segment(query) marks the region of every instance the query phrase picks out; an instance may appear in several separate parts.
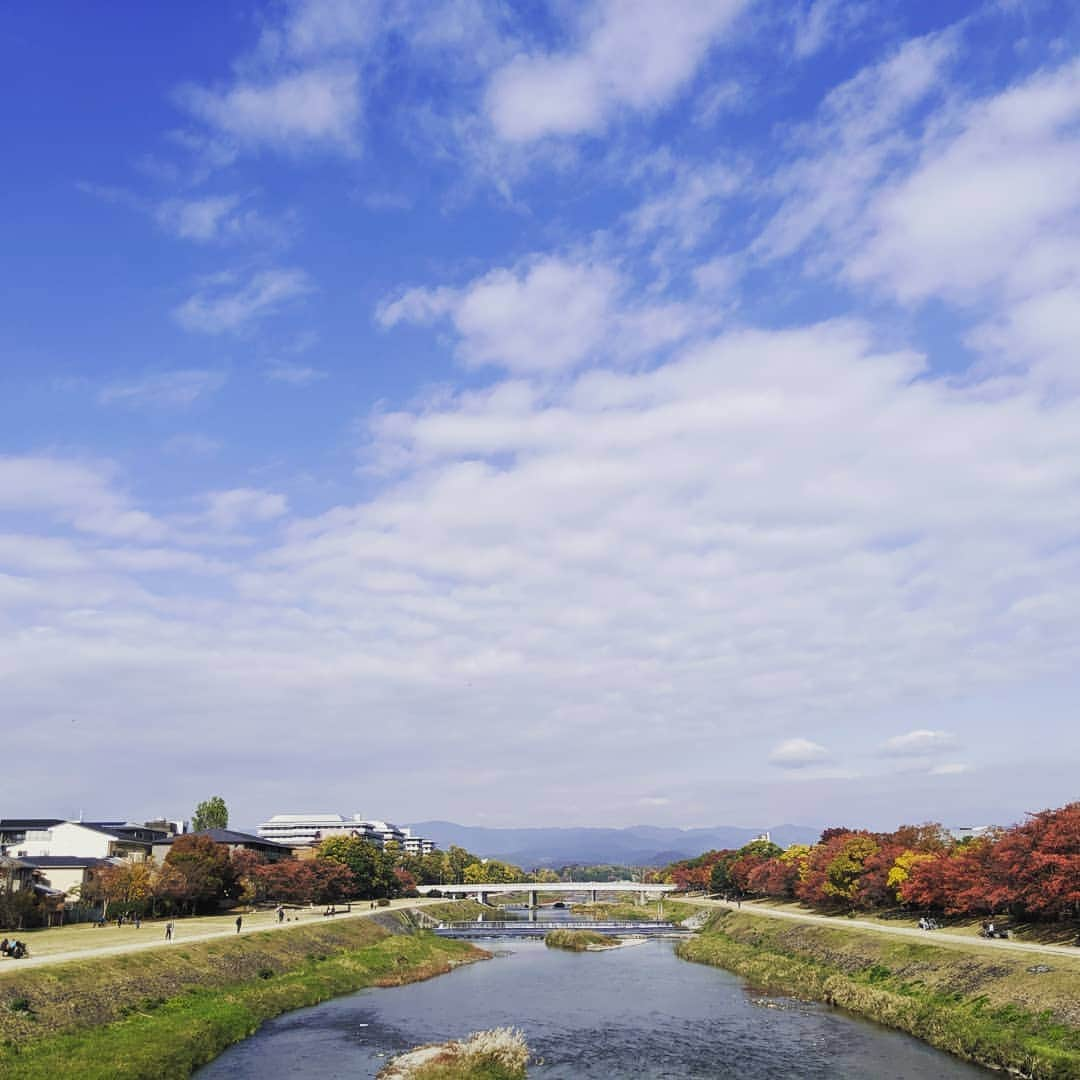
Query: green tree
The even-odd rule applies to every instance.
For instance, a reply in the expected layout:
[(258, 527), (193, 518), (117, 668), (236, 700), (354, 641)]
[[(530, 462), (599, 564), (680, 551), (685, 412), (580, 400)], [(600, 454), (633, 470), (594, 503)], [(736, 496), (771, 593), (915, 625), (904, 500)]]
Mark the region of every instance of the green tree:
[(401, 884), (394, 872), (396, 861), (394, 851), (384, 851), (368, 841), (356, 837), (340, 836), (330, 836), (319, 845), (319, 857), (337, 862), (347, 867), (353, 873), (356, 895), (363, 898), (392, 897), (400, 894)]
[(195, 809), (192, 819), (192, 832), (199, 832), (210, 829), (224, 829), (228, 827), (229, 815), (225, 801), (220, 795), (216, 795), (199, 803)]
[(460, 846), (451, 845), (447, 853), (448, 883), (464, 883), (464, 868), (479, 859)]

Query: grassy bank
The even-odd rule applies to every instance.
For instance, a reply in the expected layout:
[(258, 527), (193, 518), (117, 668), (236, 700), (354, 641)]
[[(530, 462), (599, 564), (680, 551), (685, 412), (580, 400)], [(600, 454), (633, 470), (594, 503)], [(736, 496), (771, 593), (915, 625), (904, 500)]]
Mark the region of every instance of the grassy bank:
[(563, 930), (552, 930), (544, 936), (544, 943), (549, 947), (565, 949), (573, 951), (586, 951), (593, 947), (611, 947), (621, 942), (618, 937), (589, 930), (571, 929)]
[(441, 974), (487, 954), (464, 943), (404, 932), (399, 913), (374, 917), (126, 955), (91, 959), (30, 970), (0, 981), (0, 1074), (11, 1080), (41, 1080), (71, 1073), (83, 1080), (134, 1080), (185, 1077), (233, 1043), (251, 1035), (269, 1017), (365, 987), (398, 985)]
[(462, 899), (427, 905), (409, 912), (410, 921), (425, 926), (441, 922), (474, 921), (479, 917), (489, 920), (507, 920), (516, 917), (503, 912), (496, 906), (483, 904), (471, 899)]
[(784, 923), (745, 913), (717, 913), (702, 933), (677, 945), (680, 957), (733, 970), (761, 988), (840, 1006), (864, 1017), (910, 1033), (936, 1047), (966, 1059), (1041, 1080), (1076, 1080), (1080, 1073), (1080, 961), (1067, 958), (1039, 963), (1035, 957), (910, 943), (861, 930)]
[[(643, 905), (632, 902), (605, 902), (574, 904), (570, 909), (574, 914), (587, 915), (598, 919), (617, 921), (654, 921), (658, 919), (656, 901)], [(659, 906), (659, 919), (674, 922), (679, 922), (686, 918), (699, 913), (701, 909), (693, 905), (677, 901), (665, 900)]]

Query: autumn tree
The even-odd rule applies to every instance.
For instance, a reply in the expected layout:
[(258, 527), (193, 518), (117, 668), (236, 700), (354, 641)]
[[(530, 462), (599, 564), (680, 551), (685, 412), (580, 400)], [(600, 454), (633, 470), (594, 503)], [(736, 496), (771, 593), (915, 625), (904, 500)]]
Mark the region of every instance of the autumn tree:
[(230, 895), (235, 883), (235, 875), (228, 848), (222, 844), (217, 844), (208, 837), (196, 834), (187, 834), (176, 837), (164, 861), (173, 870), (180, 874), (185, 884), (185, 898), (193, 909), (210, 906)]
[(224, 829), (228, 827), (229, 815), (225, 800), (219, 795), (215, 795), (199, 803), (196, 807), (192, 817), (192, 832), (199, 832), (211, 829)]

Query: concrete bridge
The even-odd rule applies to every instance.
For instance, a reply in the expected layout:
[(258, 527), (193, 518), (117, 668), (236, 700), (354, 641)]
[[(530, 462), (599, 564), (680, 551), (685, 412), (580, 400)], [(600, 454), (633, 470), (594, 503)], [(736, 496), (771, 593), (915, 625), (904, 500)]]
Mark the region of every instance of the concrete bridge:
[(528, 897), (527, 904), (531, 909), (538, 907), (540, 894), (557, 894), (576, 893), (585, 894), (593, 904), (602, 896), (624, 893), (637, 894), (641, 903), (661, 899), (665, 895), (676, 890), (677, 886), (670, 884), (647, 884), (629, 881), (577, 883), (576, 882), (538, 883), (522, 882), (495, 884), (458, 884), (418, 886), (418, 891), (422, 896), (437, 890), (447, 896), (474, 896), (482, 903), (487, 904), (490, 897), (515, 893), (526, 893)]

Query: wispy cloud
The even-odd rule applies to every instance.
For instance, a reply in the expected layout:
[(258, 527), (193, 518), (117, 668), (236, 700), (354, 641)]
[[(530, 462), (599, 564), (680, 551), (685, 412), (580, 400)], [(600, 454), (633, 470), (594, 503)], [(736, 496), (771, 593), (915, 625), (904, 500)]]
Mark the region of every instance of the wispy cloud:
[(198, 432), (179, 434), (171, 437), (163, 443), (162, 448), (168, 454), (180, 457), (207, 458), (214, 456), (223, 446), (222, 441)]
[(889, 756), (906, 757), (910, 756), (915, 757), (929, 755), (954, 746), (956, 741), (955, 736), (948, 732), (938, 730), (918, 729), (907, 733), (889, 738), (882, 747), (882, 752)]
[(199, 398), (216, 392), (225, 384), (226, 376), (224, 372), (198, 369), (185, 369), (151, 373), (134, 378), (115, 381), (101, 388), (97, 396), (99, 402), (108, 405), (118, 404), (133, 407), (184, 408), (191, 405)]
[(231, 274), (217, 285), (202, 289), (174, 310), (174, 318), (187, 330), (211, 334), (243, 331), (251, 324), (273, 315), (288, 303), (314, 291), (314, 286), (306, 271), (294, 268), (281, 268), (255, 272), (242, 284)]
[(932, 766), (929, 771), (930, 774), (940, 776), (961, 775), (973, 771), (970, 765), (962, 763), (943, 763)]
[(549, 136), (599, 132), (609, 123), (618, 109), (647, 110), (666, 104), (686, 84), (714, 42), (722, 37), (744, 5), (742, 0), (714, 0), (709, 4), (693, 0), (671, 0), (661, 6), (648, 0), (605, 0), (595, 4), (582, 21), (588, 26), (577, 48), (565, 52), (520, 55), (494, 73), (487, 89), (486, 109), (498, 137), (514, 142), (526, 142)]
[(265, 377), (271, 381), (282, 382), (297, 386), (304, 386), (327, 378), (329, 372), (315, 367), (281, 360), (268, 362), (262, 369)]
[(262, 82), (240, 82), (222, 89), (187, 86), (177, 94), (181, 104), (216, 131), (244, 147), (255, 149), (263, 147), (294, 154), (317, 148), (330, 149), (351, 155), (358, 152), (361, 109), (358, 72), (349, 64), (334, 64), (290, 73)]

